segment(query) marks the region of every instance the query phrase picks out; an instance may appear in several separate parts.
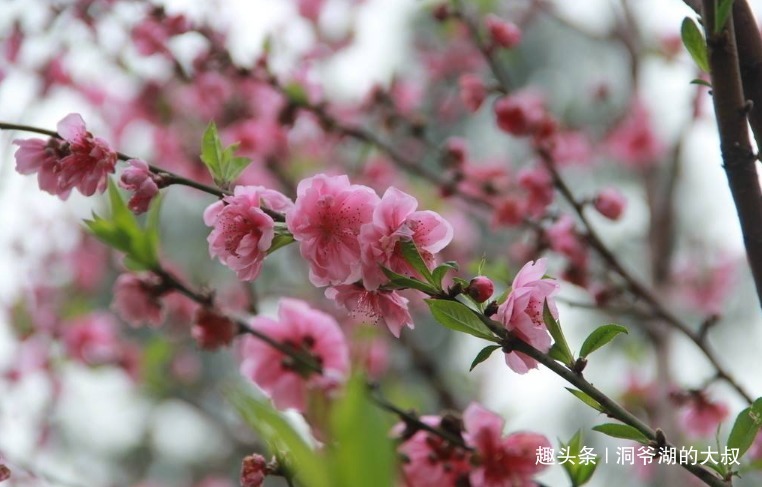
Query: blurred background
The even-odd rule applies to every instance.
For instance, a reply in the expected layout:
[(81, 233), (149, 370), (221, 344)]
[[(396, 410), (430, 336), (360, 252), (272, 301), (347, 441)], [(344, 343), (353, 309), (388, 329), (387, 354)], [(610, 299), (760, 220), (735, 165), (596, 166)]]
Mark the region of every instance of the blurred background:
[[(301, 178), (323, 171), (342, 172), (380, 192), (392, 184), (418, 196), (421, 208), (438, 210), (456, 226), (455, 238), (445, 258), (460, 261), (462, 277), (474, 276), (483, 257), (485, 273), (505, 289), (518, 269), (530, 258), (549, 255), (552, 275), (564, 276), (559, 304), (561, 322), (571, 343), (578, 345), (598, 325), (614, 322), (627, 326), (631, 333), (595, 355), (585, 372), (591, 382), (682, 439), (705, 449), (715, 438), (685, 438), (679, 427), (681, 392), (699, 389), (729, 409), (719, 437), (724, 438), (743, 402), (726, 384), (712, 380), (713, 370), (694, 344), (654, 320), (592, 253), (583, 279), (574, 277), (576, 261), (533, 228), (502, 224), (491, 215), (402, 170), (382, 150), (330, 133), (310, 114), (289, 113), (282, 93), (247, 78), (264, 54), (283, 85), (299, 86), (311, 102), (329, 101), (337, 117), (381, 134), (391, 146), (420, 157), (420, 164), (446, 174), (447, 166), (415, 137), (421, 125), (436, 149), (456, 135), (467, 142), (471, 184), (486, 195), (484, 181), (512, 186), (522, 169), (537, 164), (526, 141), (508, 137), (495, 127), (491, 95), (478, 111), (467, 110), (459, 95), (459, 79), (465, 72), (492, 79), (478, 52), (453, 22), (436, 20), (436, 2), (416, 0), (237, 0), (152, 2), (128, 0), (0, 0), (0, 120), (52, 129), (67, 113), (81, 113), (91, 131), (119, 150), (195, 179), (209, 180), (197, 158), (203, 127), (215, 118), (226, 141), (241, 141), (241, 152), (255, 160), (240, 181), (290, 191)], [(81, 220), (108, 210), (103, 198), (72, 195), (66, 202), (39, 190), (34, 177), (15, 173), (12, 140), (35, 135), (3, 130), (0, 139), (0, 454), (13, 473), (9, 486), (237, 486), (241, 457), (262, 449), (221, 397), (223, 385), (239, 382), (235, 350), (200, 351), (188, 332), (193, 306), (179, 297), (167, 300), (168, 319), (161, 328), (131, 328), (109, 312), (112, 283), (121, 270), (120, 258), (85, 233)], [(563, 173), (579, 198), (592, 198), (604, 187), (617, 187), (627, 199), (626, 212), (615, 222), (591, 212), (592, 224), (627, 269), (652, 287), (667, 307), (696, 328), (711, 320), (710, 341), (721, 361), (748, 391), (762, 391), (758, 350), (762, 326), (735, 213), (722, 168), (709, 94), (691, 81), (700, 75), (679, 40), (680, 23), (693, 12), (678, 0), (478, 1), (465, 6), (477, 24), (490, 11), (521, 26), (521, 44), (498, 56), (515, 90), (534, 89), (569, 134)], [(406, 330), (400, 344), (375, 327), (346, 327), (372, 345), (359, 360), (377, 372), (389, 398), (428, 414), (478, 401), (506, 418), (507, 431), (529, 430), (545, 434), (556, 447), (582, 428), (586, 444), (610, 455), (589, 486), (691, 485), (691, 480), (655, 469), (616, 465), (617, 443), (589, 430), (604, 420), (565, 391), (563, 381), (543, 368), (520, 376), (508, 370), (498, 353), (469, 373), (470, 362), (483, 345), (475, 338), (451, 335), (419, 311), (414, 331)], [(186, 188), (170, 188), (162, 208), (162, 252), (173, 270), (196, 285), (213, 287), (229, 307), (246, 311), (255, 293), (260, 313), (272, 313), (279, 296), (297, 296), (336, 313), (321, 291), (310, 287), (294, 245), (274, 254), (253, 287), (237, 282), (232, 272), (209, 259), (201, 212), (214, 198)], [(654, 151), (647, 161), (615, 151), (617, 135), (629, 122), (644, 129)], [(558, 196), (541, 224), (553, 228), (569, 210)], [(538, 478), (547, 486), (569, 485), (560, 466), (553, 466)], [(751, 469), (736, 485), (759, 485), (761, 477)]]

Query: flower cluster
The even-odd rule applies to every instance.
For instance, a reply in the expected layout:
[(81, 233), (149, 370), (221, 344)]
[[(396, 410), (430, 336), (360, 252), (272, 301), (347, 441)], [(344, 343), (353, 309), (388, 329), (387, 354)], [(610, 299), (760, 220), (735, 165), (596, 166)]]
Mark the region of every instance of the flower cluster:
[[(456, 445), (429, 431), (419, 430), (400, 444), (399, 451), (405, 460), (402, 467), (405, 484), (409, 487), (447, 487), (461, 485), (470, 485), (483, 487), (528, 486), (535, 485), (531, 479), (546, 467), (536, 462), (538, 448), (550, 448), (550, 442), (543, 435), (532, 433), (519, 433), (503, 436), (504, 421), (501, 417), (478, 404), (473, 403), (463, 412), (462, 425), (455, 425), (453, 419), (427, 416), (420, 419), (426, 424), (463, 438), (464, 442), (471, 450)], [(404, 432), (398, 425), (397, 432)]]

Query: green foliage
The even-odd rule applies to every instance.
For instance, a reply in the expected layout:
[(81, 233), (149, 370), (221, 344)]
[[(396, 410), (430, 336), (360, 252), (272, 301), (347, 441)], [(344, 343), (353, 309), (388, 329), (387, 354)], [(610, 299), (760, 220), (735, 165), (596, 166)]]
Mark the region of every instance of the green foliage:
[(715, 0), (715, 16), (714, 33), (719, 33), (725, 26), (730, 15), (731, 15), (733, 6), (734, 0)]
[(91, 233), (108, 245), (126, 254), (125, 266), (134, 271), (158, 269), (159, 265), (158, 253), (159, 239), (159, 219), (160, 203), (158, 199), (153, 202), (146, 219), (146, 228), (142, 228), (134, 214), (130, 211), (113, 182), (109, 179), (108, 194), (111, 210), (111, 216), (108, 220), (93, 213), (93, 219), (84, 221)]
[(693, 59), (701, 70), (708, 73), (709, 69), (708, 57), (706, 44), (698, 26), (693, 19), (687, 17), (682, 21), (681, 31), (681, 35), (683, 43)]
[(581, 347), (579, 354), (580, 358), (586, 358), (591, 353), (597, 350), (605, 345), (618, 335), (623, 333), (628, 335), (628, 330), (623, 326), (615, 324), (608, 324), (600, 327), (595, 330), (586, 338)]
[(201, 159), (208, 169), (214, 180), (215, 184), (222, 188), (227, 188), (232, 182), (236, 180), (243, 170), (251, 163), (250, 159), (243, 157), (236, 157), (234, 154), (238, 147), (238, 143), (223, 148), (217, 129), (216, 125), (212, 120), (207, 127), (203, 135), (202, 142)]
[(409, 288), (418, 290), (430, 295), (438, 294), (438, 289), (431, 285), (413, 278), (402, 275), (394, 272), (389, 269), (382, 267), (383, 272), (390, 281), (392, 285), (398, 288)]
[[(562, 464), (566, 472), (570, 479), (572, 487), (578, 487), (583, 485), (591, 479), (599, 463), (597, 458), (588, 462), (584, 462), (577, 461), (573, 462), (569, 461)], [(566, 450), (566, 454), (572, 458), (579, 458), (584, 444), (582, 431), (578, 430), (566, 444), (561, 443), (562, 448)]]
[(500, 345), (489, 345), (481, 350), (474, 359), (470, 367), (469, 371), (471, 371), (478, 365), (488, 359), (495, 350), (502, 348)]
[(605, 410), (600, 403), (582, 391), (570, 388), (566, 388), (567, 392), (568, 391), (587, 405), (600, 412), (605, 414)]
[(737, 448), (739, 451), (739, 458), (744, 455), (753, 443), (756, 436), (762, 426), (762, 398), (758, 398), (751, 406), (741, 411), (737, 416), (728, 438), (727, 445), (728, 449), (733, 449)]
[(614, 423), (606, 423), (593, 427), (592, 429), (611, 437), (622, 439), (634, 440), (642, 444), (647, 444), (649, 440), (644, 434), (635, 428), (626, 424)]
[(476, 337), (495, 342), (500, 342), (491, 331), (479, 318), (472, 309), (457, 301), (433, 299), (427, 299), (426, 301), (434, 317), (439, 323), (448, 328), (456, 331), (469, 334)]
[(419, 252), (415, 244), (412, 240), (405, 240), (400, 242), (402, 256), (413, 268), (423, 276), (426, 281), (432, 284), (434, 284), (433, 276)]
[(309, 102), (308, 94), (305, 88), (299, 83), (295, 81), (291, 81), (283, 87), (283, 92), (287, 97), (290, 102), (297, 105), (307, 105)]
[(329, 452), (334, 473), (332, 485), (338, 487), (366, 486), (371, 487), (392, 487), (395, 483), (395, 452), (389, 434), (389, 428), (381, 411), (369, 401), (365, 384), (360, 376), (355, 376), (350, 381), (343, 396), (334, 405), (331, 412), (331, 429), (333, 442)]
[(432, 277), (433, 283), (438, 289), (442, 289), (442, 281), (446, 274), (451, 270), (458, 270), (458, 264), (453, 261), (448, 261), (437, 266), (432, 273)]
[(288, 245), (294, 242), (295, 240), (292, 235), (288, 234), (278, 234), (274, 236), (272, 243), (270, 247), (267, 251), (267, 256), (273, 253), (279, 249)]
[(228, 394), (230, 401), (244, 420), (259, 434), (282, 464), (287, 466), (300, 485), (307, 487), (352, 487), (360, 485), (371, 487), (393, 487), (396, 474), (394, 445), (388, 435), (389, 427), (381, 411), (369, 401), (364, 380), (359, 376), (355, 376), (348, 382), (345, 392), (332, 406), (329, 416), (328, 433), (331, 440), (321, 451), (314, 450), (277, 410), (273, 409), (267, 400), (256, 399), (240, 389)]
[(555, 343), (554, 344), (551, 350), (551, 357), (571, 367), (574, 362), (574, 358), (558, 321), (553, 316), (549, 308), (547, 300), (545, 300), (543, 307), (543, 320)]

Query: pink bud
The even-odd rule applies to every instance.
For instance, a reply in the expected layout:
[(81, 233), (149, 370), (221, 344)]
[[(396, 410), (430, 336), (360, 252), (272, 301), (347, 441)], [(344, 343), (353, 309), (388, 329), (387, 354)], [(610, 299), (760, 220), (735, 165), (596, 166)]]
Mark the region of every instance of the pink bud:
[(622, 194), (618, 190), (611, 188), (606, 188), (599, 192), (599, 193), (594, 200), (594, 206), (599, 213), (612, 220), (617, 220), (621, 217), (626, 205), (626, 200)]
[(510, 22), (504, 21), (492, 13), (485, 18), (485, 24), (489, 32), (491, 37), (496, 44), (502, 47), (509, 49), (516, 46), (521, 40), (522, 34), (518, 26)]
[(266, 461), (261, 455), (253, 454), (244, 458), (242, 462), (240, 481), (241, 487), (261, 487), (268, 472), (268, 469)]
[(494, 291), (494, 284), (490, 279), (484, 276), (477, 276), (471, 280), (465, 291), (471, 297), (478, 303), (482, 303), (491, 297)]
[(531, 92), (521, 92), (498, 99), (495, 103), (494, 110), (496, 115), (498, 127), (502, 130), (510, 134), (517, 136), (529, 135), (535, 132), (543, 123), (548, 117), (545, 110), (542, 98), (536, 94)]

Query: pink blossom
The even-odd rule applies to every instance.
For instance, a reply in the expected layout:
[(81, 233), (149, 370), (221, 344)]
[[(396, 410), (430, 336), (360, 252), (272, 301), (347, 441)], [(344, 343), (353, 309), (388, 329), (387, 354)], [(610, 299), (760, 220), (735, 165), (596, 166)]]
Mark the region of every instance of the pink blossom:
[(451, 137), (446, 140), (444, 148), (445, 155), (443, 157), (445, 166), (453, 166), (457, 168), (462, 166), (468, 160), (468, 152), (467, 141), (460, 137)]
[(518, 26), (502, 19), (493, 14), (489, 14), (485, 19), (485, 24), (493, 41), (499, 46), (510, 49), (516, 46), (521, 41), (522, 33)]
[(452, 240), (453, 232), (452, 226), (438, 214), (432, 211), (415, 211), (418, 203), (415, 198), (391, 186), (385, 193), (373, 212), (372, 222), (363, 225), (360, 234), (360, 242), (362, 254), (362, 276), (365, 287), (370, 290), (374, 290), (388, 281), (381, 268), (383, 266), (397, 273), (417, 277), (417, 273), (404, 258), (401, 245), (403, 241), (410, 240), (415, 244), (424, 260), (430, 267), (434, 261), (434, 255), (445, 247)]
[(558, 165), (579, 164), (584, 164), (592, 162), (592, 151), (591, 144), (587, 136), (583, 132), (566, 130), (556, 132), (553, 137), (551, 145), (551, 153), (553, 161)]
[(131, 166), (123, 171), (119, 183), (121, 187), (134, 193), (128, 202), (128, 206), (134, 213), (139, 214), (146, 212), (153, 198), (158, 194), (159, 190), (156, 180), (147, 163), (141, 160), (132, 159), (126, 162)]
[(496, 115), (498, 127), (502, 130), (510, 134), (518, 136), (528, 135), (536, 131), (546, 117), (546, 112), (543, 99), (540, 95), (532, 91), (522, 91), (500, 98), (495, 102), (494, 109)]
[(86, 130), (85, 124), (80, 114), (69, 114), (57, 124), (58, 132), (68, 144), (65, 148), (68, 154), (59, 161), (58, 176), (59, 193), (67, 192), (76, 187), (83, 196), (90, 196), (96, 192), (103, 192), (107, 185), (108, 174), (113, 173), (117, 159), (117, 155), (103, 139), (94, 136)]
[(504, 419), (474, 402), (464, 411), (463, 418), (465, 432), (464, 436), (468, 444), (476, 449), (477, 466), (470, 473), (471, 485), (482, 487), (532, 487), (536, 485), (532, 480), (533, 476), (547, 467), (537, 463), (537, 451), (541, 448), (551, 448), (551, 444), (545, 436), (534, 433), (515, 433), (503, 438)]
[(117, 278), (114, 285), (113, 294), (112, 309), (124, 320), (132, 326), (138, 326), (145, 324), (160, 326), (164, 319), (164, 311), (158, 298), (161, 292), (159, 279), (151, 274), (140, 274), (124, 273)]
[(24, 175), (37, 173), (39, 188), (51, 194), (57, 195), (62, 199), (67, 199), (70, 191), (59, 191), (58, 179), (59, 161), (66, 155), (64, 142), (55, 138), (51, 138), (46, 141), (39, 139), (14, 140), (13, 143), (19, 146), (15, 153), (16, 171)]
[(594, 206), (599, 213), (612, 220), (618, 220), (624, 211), (626, 204), (626, 200), (622, 194), (617, 190), (613, 188), (607, 188), (600, 191), (593, 201)]
[(498, 202), (493, 215), (492, 224), (496, 226), (515, 226), (522, 223), (528, 212), (526, 198), (519, 197), (518, 195), (509, 195)]
[(408, 300), (395, 291), (384, 291), (378, 290), (370, 291), (357, 284), (341, 285), (329, 288), (325, 291), (325, 295), (347, 310), (357, 321), (385, 325), (394, 336), (399, 338), (402, 329), (406, 326), (412, 329), (414, 325), (408, 309)]
[(240, 483), (241, 487), (259, 487), (263, 485), (265, 476), (269, 473), (265, 458), (258, 454), (253, 454), (245, 457), (242, 462), (240, 477)]
[(62, 339), (68, 354), (83, 363), (91, 365), (98, 365), (112, 362), (119, 358), (121, 350), (116, 324), (111, 316), (103, 313), (92, 313), (72, 320), (63, 324), (62, 331)]
[[(454, 445), (438, 436), (423, 430), (419, 430), (399, 446), (398, 451), (404, 456), (405, 460), (402, 464), (402, 468), (406, 487), (456, 487), (468, 474), (471, 469), (468, 452), (462, 448)], [(426, 424), (433, 427), (440, 427), (442, 419), (436, 416), (424, 416), (419, 419)], [(403, 426), (398, 424), (395, 429), (403, 432)]]
[(300, 15), (305, 18), (313, 22), (317, 22), (324, 5), (325, 0), (298, 0), (298, 10)]
[(723, 403), (710, 400), (703, 391), (691, 391), (684, 395), (677, 395), (677, 402), (681, 404), (682, 408), (678, 419), (682, 430), (691, 436), (699, 438), (713, 436), (716, 432), (718, 425), (728, 418), (729, 410), (727, 405)]
[(347, 344), (336, 320), (326, 313), (313, 309), (301, 300), (285, 298), (280, 301), (277, 320), (262, 316), (254, 317), (251, 323), (252, 328), (317, 363), (322, 368), (319, 373), (256, 337), (244, 336), (242, 342), (242, 357), (241, 372), (269, 394), (278, 408), (294, 408), (303, 412), (307, 404), (307, 393), (312, 390), (330, 392), (346, 379), (349, 368), (349, 357)]
[(707, 263), (705, 255), (697, 253), (689, 258), (683, 258), (678, 262), (674, 271), (674, 278), (677, 284), (676, 297), (685, 305), (693, 309), (708, 315), (719, 315), (722, 311), (737, 279), (738, 261), (728, 255), (722, 255), (715, 260)]
[(307, 260), (310, 266), (309, 280), (316, 286), (336, 285), (355, 282), (361, 278), (362, 268), (359, 238), (361, 226), (371, 221), (373, 210), (380, 199), (373, 190), (365, 186), (351, 185), (347, 176), (329, 176), (320, 174), (301, 181), (297, 188), (297, 198), (293, 207), (286, 215), (287, 227), (299, 243), (302, 257)]
[(177, 35), (181, 34), (189, 29), (190, 25), (186, 18), (181, 15), (176, 15), (167, 17), (162, 11), (156, 11), (151, 15), (146, 17), (133, 27), (131, 34), (132, 40), (137, 50), (141, 55), (148, 56), (153, 54), (169, 52), (167, 44), (171, 37)]
[(478, 198), (485, 198), (491, 200), (497, 200), (500, 196), (509, 191), (513, 188), (513, 181), (509, 172), (507, 160), (498, 162), (482, 164), (464, 164), (459, 167), (462, 177), (458, 184), (458, 190), (464, 194)]
[[(546, 299), (552, 315), (557, 319), (558, 313), (553, 297), (557, 292), (560, 286), (555, 280), (544, 278), (547, 265), (545, 258), (525, 264), (515, 277), (507, 300), (498, 308), (497, 319), (505, 325), (506, 329), (528, 344), (543, 352), (547, 352), (551, 345), (551, 340), (543, 319), (543, 306)], [(526, 373), (529, 369), (537, 368), (537, 361), (519, 352), (511, 352), (506, 354), (506, 363), (513, 370), (520, 374)]]
[(214, 227), (208, 238), (210, 256), (219, 258), (220, 262), (236, 272), (239, 279), (247, 281), (255, 279), (260, 273), (263, 261), (275, 235), (274, 220), (263, 210), (262, 206), (275, 211), (286, 211), (292, 207), (291, 201), (279, 192), (258, 186), (237, 186), (232, 195), (210, 205), (204, 212), (204, 224)]
[(629, 109), (628, 114), (607, 137), (606, 144), (609, 153), (615, 158), (632, 167), (647, 167), (657, 162), (664, 156), (666, 149), (665, 145), (658, 137), (652, 125), (650, 117), (643, 103), (635, 99)]
[(480, 107), (487, 95), (487, 90), (481, 78), (473, 74), (467, 73), (459, 78), (460, 97), (463, 103), (469, 111), (476, 112)]
[(237, 332), (236, 324), (227, 317), (213, 310), (203, 307), (199, 307), (194, 316), (191, 333), (200, 348), (207, 350), (212, 350), (229, 345), (233, 340)]

